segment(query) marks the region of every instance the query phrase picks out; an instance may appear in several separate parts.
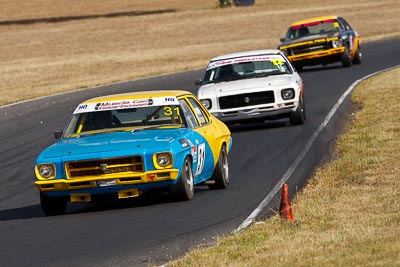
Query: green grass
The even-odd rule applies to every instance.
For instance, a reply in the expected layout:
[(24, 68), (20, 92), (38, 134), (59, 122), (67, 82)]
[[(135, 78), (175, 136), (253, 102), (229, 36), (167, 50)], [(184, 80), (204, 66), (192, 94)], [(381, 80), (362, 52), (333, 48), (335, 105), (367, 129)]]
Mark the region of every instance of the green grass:
[(363, 108), (353, 116), (353, 120), (346, 133), (338, 138), (336, 151), (337, 159), (318, 169), (305, 189), (296, 196), (292, 203), (295, 221), (291, 223), (281, 219), (278, 215), (267, 221), (255, 224), (244, 231), (227, 237), (219, 237), (215, 246), (194, 250), (183, 258), (168, 265), (173, 266), (400, 266), (400, 119), (400, 84), (400, 67), (364, 81), (353, 92), (353, 101)]

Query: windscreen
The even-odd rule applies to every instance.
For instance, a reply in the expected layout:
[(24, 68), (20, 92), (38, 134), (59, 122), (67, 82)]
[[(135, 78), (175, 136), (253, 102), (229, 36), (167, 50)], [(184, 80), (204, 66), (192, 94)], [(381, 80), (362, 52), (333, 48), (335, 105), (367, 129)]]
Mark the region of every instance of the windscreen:
[(210, 62), (203, 80), (203, 84), (215, 83), (232, 81), (242, 79), (264, 77), (275, 75), (287, 74), (292, 73), (292, 71), (287, 62), (281, 55), (259, 55), (255, 56), (249, 56)]
[(292, 40), (318, 34), (332, 33), (340, 31), (339, 30), (339, 22), (333, 19), (328, 19), (330, 20), (324, 20), (311, 22), (303, 24), (291, 26), (288, 31), (286, 37), (286, 39)]
[(123, 100), (104, 102), (89, 104), (81, 104), (75, 111), (68, 124), (64, 133), (64, 137), (72, 137), (82, 133), (86, 133), (119, 129), (120, 130), (131, 130), (135, 128), (165, 126), (170, 126), (185, 127), (185, 121), (181, 113), (181, 108), (176, 98), (164, 98), (169, 100), (164, 102), (153, 99), (131, 100)]

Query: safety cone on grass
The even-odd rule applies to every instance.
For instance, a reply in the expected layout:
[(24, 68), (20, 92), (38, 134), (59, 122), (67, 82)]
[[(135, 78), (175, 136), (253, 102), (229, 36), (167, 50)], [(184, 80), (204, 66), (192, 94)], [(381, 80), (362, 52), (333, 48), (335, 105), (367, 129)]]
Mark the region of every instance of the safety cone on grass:
[(290, 202), (288, 188), (288, 186), (285, 182), (282, 187), (282, 194), (280, 206), (279, 211), (280, 217), (289, 221), (293, 221), (294, 219)]

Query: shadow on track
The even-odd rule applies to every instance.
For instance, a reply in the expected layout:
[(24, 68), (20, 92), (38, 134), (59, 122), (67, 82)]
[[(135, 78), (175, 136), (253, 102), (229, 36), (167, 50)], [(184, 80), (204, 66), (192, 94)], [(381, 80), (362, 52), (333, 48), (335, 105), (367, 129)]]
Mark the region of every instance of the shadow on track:
[(285, 127), (292, 127), (287, 120), (276, 120), (272, 121), (258, 122), (250, 123), (238, 124), (230, 125), (228, 126), (231, 132), (238, 132), (251, 131), (258, 130), (271, 129)]
[(327, 66), (322, 65), (308, 66), (303, 68), (303, 70), (299, 72), (301, 76), (302, 73), (309, 73), (323, 71), (328, 71), (336, 69), (340, 69), (344, 67), (340, 64), (342, 63), (334, 63), (336, 64), (325, 65)]
[[(97, 212), (122, 209), (143, 207), (174, 202), (169, 193), (155, 193), (157, 194), (144, 195), (138, 198), (126, 199), (105, 199), (99, 200), (93, 203), (68, 203), (65, 214), (58, 216), (66, 216), (74, 214)], [(40, 204), (4, 210), (0, 210), (0, 221), (19, 220), (30, 219), (34, 218), (47, 217), (42, 211)]]
[(0, 21), (0, 25), (27, 25), (39, 23), (57, 23), (71, 21), (90, 19), (103, 18), (121, 17), (126, 16), (138, 16), (151, 15), (176, 12), (178, 10), (172, 9), (165, 9), (163, 10), (137, 11), (118, 12), (114, 13), (100, 14), (89, 15), (73, 16), (58, 17), (40, 18), (16, 20)]

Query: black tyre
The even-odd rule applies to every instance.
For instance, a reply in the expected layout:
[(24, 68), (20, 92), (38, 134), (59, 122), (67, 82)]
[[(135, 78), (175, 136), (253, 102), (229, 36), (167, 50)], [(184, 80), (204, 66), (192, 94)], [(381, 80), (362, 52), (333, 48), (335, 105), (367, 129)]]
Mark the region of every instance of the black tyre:
[(299, 64), (294, 64), (294, 66), (297, 71), (298, 72), (302, 72), (303, 70), (303, 66)]
[(345, 52), (341, 55), (341, 60), (343, 68), (344, 67), (348, 67), (352, 66), (352, 62), (351, 55), (350, 55), (348, 47), (346, 46)]
[(54, 197), (49, 197), (42, 193), (40, 193), (40, 199), (41, 205), (43, 212), (48, 216), (65, 214), (64, 213), (68, 202), (66, 198)]
[(294, 112), (291, 112), (289, 118), (291, 126), (292, 125), (302, 125), (304, 122), (306, 118), (305, 109), (304, 98), (301, 96), (299, 100), (299, 104), (297, 108)]
[(362, 60), (362, 54), (360, 46), (358, 46), (356, 53), (352, 61), (353, 64), (361, 64)]
[(214, 170), (211, 180), (214, 180), (215, 182), (214, 184), (210, 184), (208, 185), (210, 189), (224, 189), (228, 187), (229, 181), (229, 169), (228, 156), (225, 145), (222, 146), (219, 156), (218, 161)]
[(181, 172), (181, 176), (176, 184), (172, 186), (172, 194), (175, 200), (182, 201), (186, 200), (190, 200), (193, 198), (194, 192), (194, 177), (192, 169), (192, 165), (191, 161), (189, 157), (186, 157), (183, 164)]

